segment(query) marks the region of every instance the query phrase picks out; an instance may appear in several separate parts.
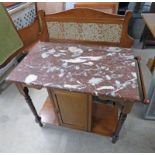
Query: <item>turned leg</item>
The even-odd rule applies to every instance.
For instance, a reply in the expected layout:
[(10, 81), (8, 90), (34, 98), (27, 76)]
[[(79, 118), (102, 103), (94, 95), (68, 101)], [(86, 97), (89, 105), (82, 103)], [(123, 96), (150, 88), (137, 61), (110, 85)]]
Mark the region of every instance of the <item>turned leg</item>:
[(116, 142), (119, 138), (119, 134), (121, 129), (123, 125), (125, 120), (126, 120), (127, 116), (127, 114), (122, 112), (121, 111), (119, 118), (115, 131), (112, 137), (112, 143), (116, 143)]
[(36, 110), (33, 104), (31, 97), (29, 95), (29, 91), (27, 87), (22, 87), (22, 86), (18, 84), (17, 87), (22, 95), (23, 95), (28, 105), (32, 112), (35, 117), (35, 121), (40, 125), (41, 128), (43, 125), (41, 121), (41, 117), (38, 115)]
[(43, 125), (41, 121), (41, 117), (38, 115), (36, 110), (31, 99), (29, 95), (29, 91), (27, 87), (24, 87), (23, 90), (25, 94), (25, 96), (24, 96), (27, 103), (35, 117), (35, 120), (38, 124), (39, 122), (39, 124), (42, 128)]

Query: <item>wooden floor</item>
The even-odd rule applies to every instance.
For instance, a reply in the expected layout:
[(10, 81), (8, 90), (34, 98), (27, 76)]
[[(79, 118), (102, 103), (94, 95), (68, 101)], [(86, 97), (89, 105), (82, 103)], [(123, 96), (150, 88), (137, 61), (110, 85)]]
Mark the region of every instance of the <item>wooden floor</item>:
[[(108, 106), (110, 105), (99, 104), (95, 104), (93, 105), (92, 120), (92, 132), (95, 133), (107, 136), (112, 136), (113, 133), (115, 129), (117, 121), (118, 115), (118, 111), (116, 107)], [(58, 120), (55, 114), (53, 106), (53, 103), (51, 103), (49, 98), (47, 98), (39, 114), (41, 116), (42, 120), (45, 124), (52, 125), (59, 125)]]

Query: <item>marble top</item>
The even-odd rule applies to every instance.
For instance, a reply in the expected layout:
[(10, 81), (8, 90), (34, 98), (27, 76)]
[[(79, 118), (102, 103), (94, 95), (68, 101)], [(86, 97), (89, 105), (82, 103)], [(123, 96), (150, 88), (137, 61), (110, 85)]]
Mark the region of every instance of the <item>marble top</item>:
[(19, 64), (11, 73), (7, 78), (8, 81), (24, 83), (24, 84), (44, 87), (55, 88), (60, 88), (60, 89), (86, 93), (92, 94), (98, 96), (109, 96), (119, 98), (126, 100), (130, 100), (135, 101), (140, 100), (136, 70), (136, 61), (134, 58), (133, 52), (129, 49), (122, 48), (116, 47), (109, 47), (93, 45), (89, 46), (77, 44), (59, 43), (39, 42), (32, 48), (30, 52)]

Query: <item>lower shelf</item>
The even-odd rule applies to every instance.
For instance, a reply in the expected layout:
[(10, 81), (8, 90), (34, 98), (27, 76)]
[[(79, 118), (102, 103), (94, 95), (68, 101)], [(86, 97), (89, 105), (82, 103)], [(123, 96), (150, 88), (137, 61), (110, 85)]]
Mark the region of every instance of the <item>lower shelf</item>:
[(116, 107), (111, 106), (102, 104), (94, 104), (93, 108), (92, 121), (92, 132), (99, 134), (101, 134), (107, 136), (112, 136), (112, 135), (115, 130), (117, 124), (118, 118), (118, 108)]
[(51, 125), (49, 124), (54, 125), (59, 125), (57, 117), (54, 111), (53, 103), (51, 103), (50, 99), (48, 98), (50, 97), (48, 97), (45, 102), (39, 114), (41, 117), (42, 122)]
[[(93, 105), (92, 122), (92, 132), (95, 133), (107, 136), (112, 136), (113, 133), (115, 129), (117, 122), (118, 112), (117, 108), (101, 104), (95, 104)], [(52, 125), (59, 125), (57, 117), (54, 111), (53, 102), (52, 104), (49, 98), (47, 98), (39, 114), (41, 116), (42, 120), (45, 124)]]

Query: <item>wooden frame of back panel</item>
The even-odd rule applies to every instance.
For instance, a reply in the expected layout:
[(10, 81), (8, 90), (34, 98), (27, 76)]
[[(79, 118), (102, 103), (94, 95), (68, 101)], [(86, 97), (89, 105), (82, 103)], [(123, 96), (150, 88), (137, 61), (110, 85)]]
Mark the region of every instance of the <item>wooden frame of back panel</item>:
[[(132, 16), (132, 12), (128, 11), (126, 12), (125, 16), (116, 15), (104, 13), (104, 12), (91, 9), (87, 8), (76, 8), (74, 9), (68, 10), (66, 11), (53, 14), (45, 15), (45, 12), (41, 10), (38, 13), (39, 18), (42, 30), (41, 38), (43, 39), (40, 39), (45, 41), (60, 42), (70, 42), (75, 43), (94, 44), (98, 44), (111, 46), (115, 46), (129, 48), (133, 45), (133, 40), (128, 34), (128, 25), (129, 21)], [(67, 22), (92, 23), (96, 23), (115, 24), (122, 24), (122, 31), (121, 38), (119, 43), (108, 42), (94, 41), (75, 40), (59, 39), (49, 39), (49, 36), (46, 22), (50, 22), (51, 21), (63, 22)]]

